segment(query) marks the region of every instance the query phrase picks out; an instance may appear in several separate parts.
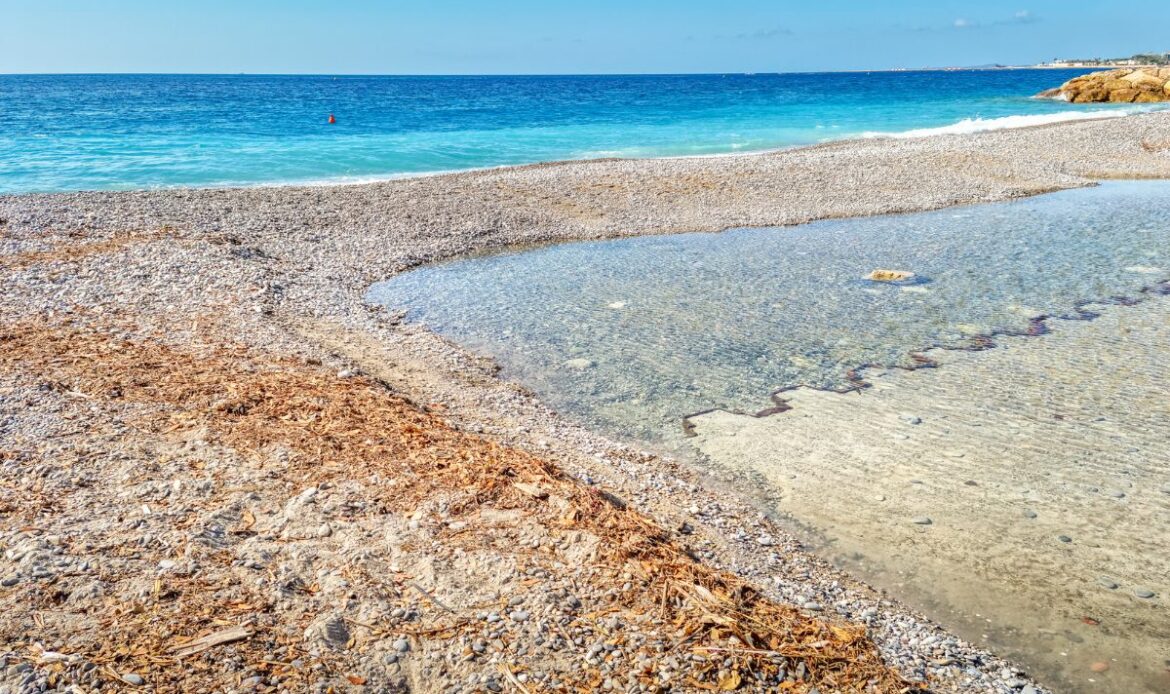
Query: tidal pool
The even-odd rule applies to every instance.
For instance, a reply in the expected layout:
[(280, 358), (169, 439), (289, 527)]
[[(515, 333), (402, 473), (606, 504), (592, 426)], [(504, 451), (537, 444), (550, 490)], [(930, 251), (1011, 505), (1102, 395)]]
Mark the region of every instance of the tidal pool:
[[(1009, 656), (1060, 691), (1089, 694), (1170, 691), (1169, 555), (1163, 550), (1170, 534), (1170, 404), (1166, 396), (1170, 345), (1170, 182), (1113, 182), (1016, 201), (924, 213), (821, 222), (794, 227), (572, 243), (459, 260), (404, 273), (372, 288), (369, 297), (502, 364), (506, 377), (524, 383), (564, 413), (616, 435), (674, 449), (761, 492), (825, 554), (973, 641)], [(914, 271), (914, 282), (888, 285), (863, 279), (875, 268)], [(774, 407), (778, 390), (791, 410), (768, 417), (749, 416)], [(855, 386), (858, 369), (870, 387), (847, 397), (828, 392)], [(995, 335), (992, 351), (952, 351), (933, 348), (986, 346)], [(938, 369), (906, 371), (926, 359)]]
[[(1102, 185), (1021, 200), (923, 213), (818, 222), (799, 226), (571, 243), (457, 260), (413, 270), (373, 286), (368, 297), (502, 364), (506, 376), (530, 387), (560, 411), (617, 435), (649, 442), (679, 442), (684, 416), (713, 409), (753, 413), (772, 407), (772, 393), (801, 385), (830, 389), (847, 387), (850, 371), (867, 364), (914, 366), (912, 352), (930, 347), (976, 345), (981, 334), (1026, 331), (1037, 315), (1072, 315), (1080, 302), (1132, 295), (1170, 275), (1170, 184), (1163, 182), (1109, 182)], [(901, 286), (862, 279), (874, 268), (912, 271), (919, 279)]]

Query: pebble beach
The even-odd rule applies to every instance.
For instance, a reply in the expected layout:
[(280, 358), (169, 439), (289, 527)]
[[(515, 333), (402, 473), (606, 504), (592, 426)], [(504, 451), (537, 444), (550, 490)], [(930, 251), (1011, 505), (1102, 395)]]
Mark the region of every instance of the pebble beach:
[[(687, 691), (716, 690), (1016, 692), (1049, 692), (1022, 667), (963, 639), (809, 550), (789, 524), (726, 477), (611, 439), (560, 416), (522, 386), (500, 378), (496, 364), (362, 299), (371, 284), (422, 264), (494, 250), (573, 240), (767, 226), (991, 202), (1092, 185), (1102, 179), (1170, 178), (1170, 113), (1157, 113), (964, 135), (862, 139), (742, 156), (562, 162), (352, 185), (0, 195), (0, 479), (0, 691)], [(840, 501), (817, 488), (827, 513)]]

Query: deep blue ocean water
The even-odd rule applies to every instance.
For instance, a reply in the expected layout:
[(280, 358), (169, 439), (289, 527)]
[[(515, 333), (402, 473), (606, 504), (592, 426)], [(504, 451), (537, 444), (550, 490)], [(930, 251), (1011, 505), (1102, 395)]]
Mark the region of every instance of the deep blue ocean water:
[(1120, 106), (1080, 106), (1029, 97), (1084, 71), (1026, 70), (663, 76), (398, 77), (132, 75), (0, 75), (0, 193), (363, 180), (398, 175), (555, 160), (609, 156), (641, 157), (755, 151), (875, 133), (893, 133), (950, 126), (953, 132), (1030, 123), (1006, 117), (1025, 116), (1054, 120), (1103, 111), (1119, 112)]

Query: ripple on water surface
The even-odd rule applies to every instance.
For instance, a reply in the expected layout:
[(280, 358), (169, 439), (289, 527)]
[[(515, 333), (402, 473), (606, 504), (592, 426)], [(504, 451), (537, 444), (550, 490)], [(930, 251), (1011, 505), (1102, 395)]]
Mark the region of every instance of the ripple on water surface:
[[(999, 331), (1022, 332), (1036, 315), (1072, 315), (1078, 302), (1129, 295), (1170, 276), (1170, 184), (1163, 182), (1110, 182), (1095, 188), (1066, 191), (1024, 200), (912, 214), (819, 222), (795, 227), (647, 237), (566, 244), (454, 261), (407, 272), (371, 288), (370, 299), (395, 309), (474, 350), (497, 358), (510, 377), (529, 385), (555, 407), (618, 434), (652, 440), (680, 437), (682, 417), (715, 408), (755, 412), (771, 406), (770, 393), (798, 385), (837, 389), (848, 384), (849, 370), (868, 364), (912, 366), (911, 352), (934, 345), (965, 346), (977, 336)], [(918, 276), (913, 284), (883, 284), (862, 279), (874, 268), (908, 269)]]

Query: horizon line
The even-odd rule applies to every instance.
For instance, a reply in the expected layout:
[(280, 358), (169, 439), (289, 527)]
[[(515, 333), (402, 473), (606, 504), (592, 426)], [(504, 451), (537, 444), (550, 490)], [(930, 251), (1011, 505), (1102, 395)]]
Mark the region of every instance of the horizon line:
[(118, 71), (82, 72), (0, 72), (1, 77), (45, 76), (172, 76), (243, 77), (398, 77), (421, 78), (453, 77), (584, 77), (689, 76), (725, 76), (844, 74), (905, 72), (1025, 70), (1035, 69), (1070, 70), (1109, 66), (1061, 66), (1039, 63), (1018, 65), (937, 66), (829, 70), (761, 71), (660, 72), (631, 72), (527, 73), (523, 72), (507, 73), (407, 73), (343, 72), (204, 72), (198, 71), (162, 72)]

